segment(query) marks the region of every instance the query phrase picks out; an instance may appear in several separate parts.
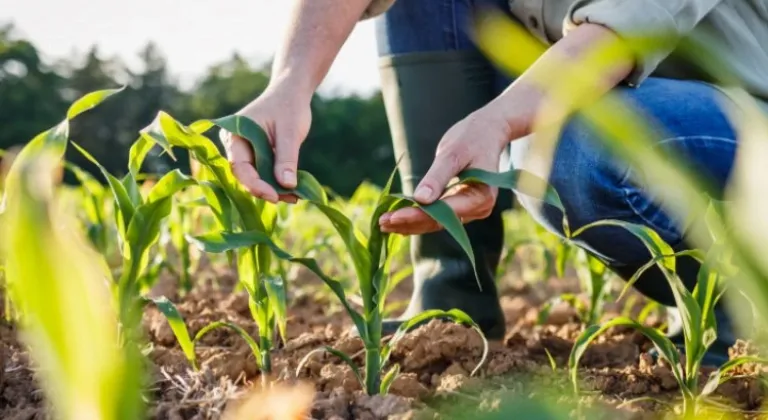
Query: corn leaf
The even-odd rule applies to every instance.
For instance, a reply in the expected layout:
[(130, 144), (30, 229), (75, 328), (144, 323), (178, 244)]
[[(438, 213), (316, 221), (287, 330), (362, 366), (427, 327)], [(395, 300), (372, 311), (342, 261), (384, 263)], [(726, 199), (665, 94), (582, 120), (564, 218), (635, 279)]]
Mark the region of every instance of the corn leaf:
[(244, 329), (234, 323), (223, 321), (214, 321), (207, 325), (197, 332), (193, 341), (195, 344), (201, 340), (204, 336), (215, 329), (222, 328), (227, 328), (232, 330), (235, 332), (246, 342), (260, 367), (261, 359), (261, 351), (258, 344), (256, 342)]
[(717, 388), (721, 384), (731, 379), (729, 372), (738, 367), (748, 363), (763, 364), (763, 365), (768, 364), (768, 359), (748, 355), (744, 356), (741, 356), (731, 359), (714, 372), (711, 373), (701, 392), (702, 397), (712, 394)]
[(647, 226), (623, 221), (606, 219), (597, 221), (586, 225), (574, 231), (572, 237), (576, 238), (584, 232), (595, 227), (603, 227), (614, 226), (623, 228), (641, 240), (653, 257), (660, 259), (659, 264), (671, 272), (675, 272), (676, 266), (675, 264), (674, 251), (654, 230)]
[(188, 329), (182, 316), (178, 311), (175, 305), (164, 296), (156, 298), (148, 298), (147, 301), (152, 302), (165, 317), (181, 348), (185, 356), (195, 370), (199, 369), (196, 362), (195, 347), (190, 337)]
[[(565, 208), (556, 190), (544, 180), (529, 172), (523, 170), (515, 169), (499, 173), (487, 171), (475, 168), (471, 168), (465, 170), (458, 174), (459, 183), (482, 183), (490, 186), (512, 190), (516, 193), (533, 197), (541, 200), (550, 205), (555, 207), (565, 214)], [(525, 182), (521, 182), (521, 178), (525, 178)]]
[(208, 168), (216, 183), (225, 193), (232, 203), (246, 229), (267, 231), (265, 226), (260, 216), (263, 205), (255, 201), (251, 194), (244, 190), (234, 176), (228, 162), (211, 140), (201, 134), (214, 125), (211, 121), (203, 120), (193, 123), (191, 127), (186, 127), (165, 112), (160, 112), (151, 125), (142, 130), (145, 139), (153, 141), (168, 151), (173, 147), (180, 147), (189, 151), (192, 158)]
[(134, 142), (129, 150), (129, 173), (133, 175), (136, 179), (140, 173), (141, 168), (146, 157), (155, 144), (152, 140), (144, 138), (143, 135)]
[(380, 393), (385, 395), (388, 394), (392, 384), (399, 375), (401, 369), (399, 364), (395, 364), (384, 376), (381, 383), (380, 388)]
[(275, 256), (281, 259), (302, 265), (322, 279), (331, 289), (340, 301), (358, 329), (363, 334), (368, 331), (363, 318), (351, 307), (347, 298), (342, 284), (326, 275), (320, 268), (316, 260), (312, 258), (298, 258), (293, 256), (277, 246), (270, 237), (259, 231), (247, 231), (245, 232), (221, 232), (211, 233), (199, 236), (187, 236), (188, 240), (204, 252), (219, 253), (260, 245), (264, 245), (271, 249)]
[[(25, 145), (15, 158), (6, 175), (5, 184), (11, 184), (18, 183), (16, 166), (21, 165), (27, 160), (32, 158), (44, 150), (47, 153), (62, 159), (64, 155), (68, 141), (69, 131), (69, 121), (84, 112), (94, 107), (115, 94), (119, 93), (123, 89), (106, 89), (92, 92), (75, 101), (68, 109), (67, 116), (64, 120), (52, 128), (38, 135)], [(3, 191), (3, 200), (0, 204), (0, 213), (2, 213), (5, 206), (7, 191)]]
[(125, 232), (124, 230), (133, 218), (135, 207), (129, 195), (121, 181), (108, 172), (92, 155), (76, 143), (72, 143), (75, 148), (88, 160), (95, 165), (96, 165), (106, 179), (112, 193), (118, 211), (116, 215), (119, 220), (118, 226), (121, 232), (121, 236), (124, 236)]
[(664, 256), (654, 256), (645, 264), (639, 269), (633, 275), (625, 284), (620, 294), (618, 299), (624, 297), (627, 292), (639, 279), (645, 272), (655, 266), (661, 261), (666, 258), (673, 257), (687, 256), (695, 258), (700, 262), (704, 262), (704, 254), (699, 250), (687, 250)]
[(109, 289), (104, 286), (104, 278), (101, 268), (96, 262), (101, 259), (72, 228), (74, 220), (54, 206), (53, 171), (61, 156), (54, 144), (51, 153), (47, 153), (45, 146), (14, 164), (17, 176), (8, 185), (7, 219), (0, 236), (1, 248), (13, 252), (5, 255), (7, 292), (24, 320), (20, 324), (21, 338), (29, 347), (31, 358), (39, 368), (40, 382), (57, 417), (70, 420), (81, 419), (85, 413), (95, 418), (110, 420), (141, 417), (143, 412), (140, 391), (142, 376), (138, 355), (128, 346), (122, 350), (118, 345), (118, 319), (110, 303)]
[(266, 275), (262, 277), (263, 283), (269, 298), (269, 303), (276, 319), (276, 322), (280, 336), (284, 343), (287, 342), (286, 325), (287, 327), (287, 296), (285, 284), (283, 277)]
[(176, 169), (167, 173), (153, 186), (148, 195), (147, 200), (147, 204), (172, 196), (177, 192), (185, 188), (196, 184), (195, 179), (183, 174), (180, 170)]
[(204, 194), (206, 203), (213, 213), (221, 228), (228, 231), (233, 229), (234, 225), (232, 210), (232, 204), (223, 188), (213, 182), (207, 181), (199, 182), (199, 185)]
[(669, 339), (656, 329), (645, 326), (631, 319), (624, 317), (617, 317), (601, 325), (594, 325), (587, 327), (583, 333), (577, 338), (575, 342), (569, 358), (569, 366), (571, 379), (575, 392), (578, 393), (578, 372), (579, 362), (581, 358), (591, 342), (610, 328), (618, 326), (624, 326), (632, 328), (638, 331), (647, 337), (654, 345), (658, 351), (661, 357), (665, 358), (670, 364), (673, 375), (682, 388), (684, 385), (684, 379), (678, 351), (676, 347)]
[(238, 115), (231, 115), (211, 121), (215, 125), (250, 142), (253, 148), (255, 165), (260, 177), (278, 192), (282, 194), (293, 193), (301, 198), (306, 199), (314, 203), (327, 204), (328, 200), (324, 190), (321, 185), (309, 172), (299, 170), (297, 176), (297, 187), (293, 190), (284, 189), (277, 181), (274, 174), (274, 152), (267, 136), (263, 129), (251, 119)]
[(473, 269), (478, 288), (482, 291), (482, 286), (478, 276), (475, 258), (468, 235), (461, 221), (450, 206), (440, 199), (428, 205), (423, 205), (411, 198), (396, 194), (392, 196), (400, 198), (423, 210), (426, 214), (442, 226), (456, 241), (465, 253)]
[(129, 174), (125, 175), (121, 181), (121, 182), (125, 189), (134, 206), (137, 207), (144, 204), (144, 200), (141, 194), (140, 188), (136, 179), (130, 172)]
[(67, 119), (70, 120), (87, 111), (96, 107), (110, 97), (124, 90), (124, 86), (123, 88), (101, 90), (88, 93), (71, 105), (67, 113)]
[(471, 377), (482, 367), (487, 358), (489, 348), (487, 340), (477, 324), (464, 312), (458, 309), (444, 310), (433, 309), (427, 310), (405, 321), (398, 329), (387, 344), (382, 346), (381, 355), (381, 366), (385, 365), (388, 361), (394, 347), (409, 331), (422, 325), (428, 321), (434, 319), (446, 319), (471, 328), (477, 332), (482, 338), (484, 347), (481, 359), (470, 374)]

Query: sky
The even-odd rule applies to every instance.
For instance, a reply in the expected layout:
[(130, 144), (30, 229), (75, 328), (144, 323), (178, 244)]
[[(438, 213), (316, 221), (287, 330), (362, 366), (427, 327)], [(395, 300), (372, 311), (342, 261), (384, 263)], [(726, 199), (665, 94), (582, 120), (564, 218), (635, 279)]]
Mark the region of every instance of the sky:
[[(290, 10), (291, 0), (67, 0), (0, 0), (0, 23), (12, 20), (20, 34), (34, 43), (49, 60), (69, 57), (78, 52), (83, 53), (93, 45), (98, 45), (103, 57), (118, 56), (130, 66), (137, 66), (136, 54), (148, 41), (155, 41), (167, 58), (170, 70), (185, 85), (191, 84), (212, 64), (230, 58), (235, 51), (255, 63), (267, 60), (272, 56), (279, 35), (285, 28)], [(325, 93), (368, 93), (378, 88), (378, 77), (373, 25), (370, 20), (358, 24), (319, 90)]]

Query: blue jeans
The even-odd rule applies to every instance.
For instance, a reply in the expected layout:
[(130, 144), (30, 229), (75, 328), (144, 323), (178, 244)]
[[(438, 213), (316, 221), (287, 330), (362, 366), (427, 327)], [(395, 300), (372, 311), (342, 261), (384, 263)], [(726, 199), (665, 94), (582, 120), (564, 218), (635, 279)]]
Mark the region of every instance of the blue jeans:
[[(602, 145), (595, 132), (576, 115), (565, 127), (556, 150), (549, 181), (558, 192), (565, 207), (570, 225), (574, 229), (591, 222), (604, 219), (618, 219), (651, 227), (677, 250), (687, 249), (683, 227), (669, 216), (634, 180), (633, 174), (640, 168), (633, 168), (609, 153)], [(734, 130), (724, 114), (720, 104), (726, 99), (715, 87), (701, 82), (651, 78), (637, 88), (617, 87), (615, 91), (645, 115), (657, 134), (657, 147), (676, 151), (681, 161), (692, 165), (708, 177), (714, 187), (713, 194), (721, 193), (731, 173), (737, 144)], [(471, 51), (476, 49), (466, 29), (473, 11), (476, 7), (487, 5), (506, 10), (506, 0), (400, 0), (384, 15), (377, 19), (378, 50), (381, 56), (440, 51)], [(579, 245), (589, 250), (626, 280), (651, 258), (643, 244), (632, 235), (620, 228), (600, 227), (589, 231), (579, 238)], [(636, 284), (635, 288), (652, 299), (669, 306), (675, 304), (668, 283), (660, 272), (650, 270)], [(562, 215), (558, 210), (526, 197), (518, 197), (521, 204), (541, 223), (555, 233), (560, 233)], [(678, 263), (680, 275), (689, 288), (695, 285), (698, 263), (690, 258), (681, 258)], [(519, 166), (528, 139), (513, 141), (511, 148), (512, 165)], [(511, 81), (502, 74), (485, 73), (476, 77), (493, 77), (499, 94)]]

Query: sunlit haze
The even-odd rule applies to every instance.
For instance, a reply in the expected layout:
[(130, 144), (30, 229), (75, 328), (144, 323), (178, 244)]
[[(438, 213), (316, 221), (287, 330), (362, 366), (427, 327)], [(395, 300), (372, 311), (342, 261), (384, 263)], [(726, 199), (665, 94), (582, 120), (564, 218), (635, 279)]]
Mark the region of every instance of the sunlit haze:
[[(91, 45), (98, 44), (102, 59), (117, 55), (130, 66), (138, 64), (137, 53), (148, 41), (155, 41), (167, 59), (170, 70), (185, 85), (191, 84), (212, 64), (228, 59), (235, 51), (255, 63), (269, 59), (273, 53), (278, 35), (284, 30), (289, 14), (291, 0), (138, 0), (126, 1), (104, 0), (2, 0), (0, 23), (12, 21), (21, 35), (31, 40), (49, 61), (84, 53)], [(367, 93), (378, 87), (378, 79), (373, 24), (368, 20), (358, 25), (342, 51), (321, 88), (321, 92), (348, 91)]]

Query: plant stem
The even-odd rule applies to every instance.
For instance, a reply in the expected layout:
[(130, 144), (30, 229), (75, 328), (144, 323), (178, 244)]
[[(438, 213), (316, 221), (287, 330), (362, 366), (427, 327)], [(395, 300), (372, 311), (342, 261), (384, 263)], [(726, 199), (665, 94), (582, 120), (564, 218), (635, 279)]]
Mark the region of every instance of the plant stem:
[(126, 330), (131, 330), (137, 321), (134, 319), (136, 310), (135, 306), (138, 288), (138, 281), (141, 269), (141, 260), (135, 256), (129, 260), (124, 260), (123, 271), (119, 280), (118, 289), (118, 297), (119, 309), (122, 321)]
[(365, 379), (366, 391), (368, 395), (376, 395), (380, 392), (381, 368), (380, 343), (375, 346), (366, 346), (365, 353)]
[(694, 394), (688, 390), (683, 390), (683, 402), (682, 419), (687, 420), (692, 420), (696, 418), (696, 398)]

